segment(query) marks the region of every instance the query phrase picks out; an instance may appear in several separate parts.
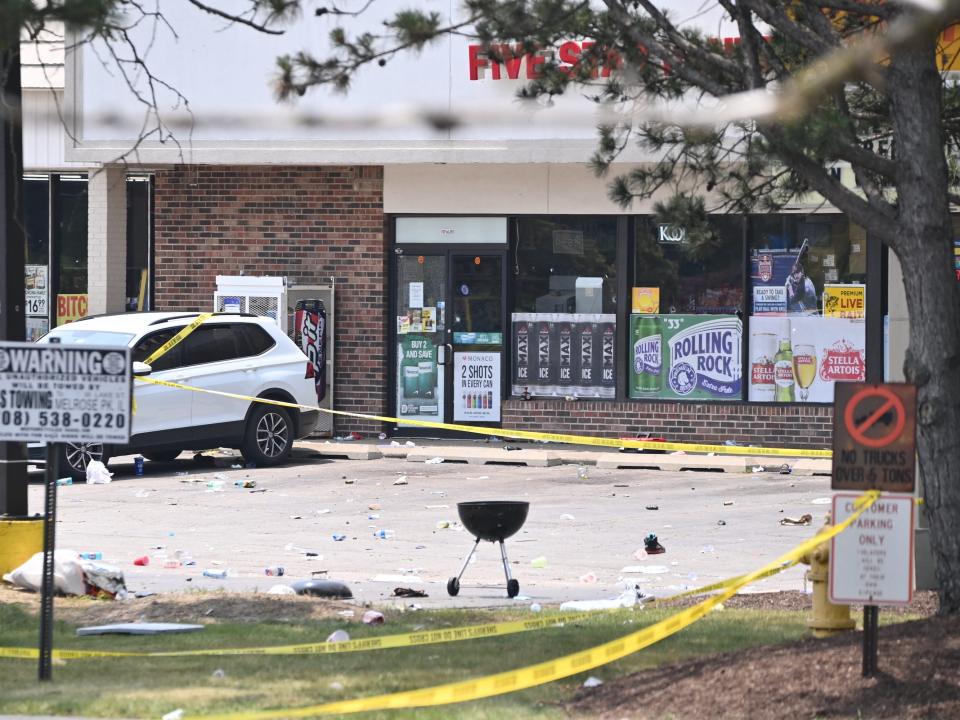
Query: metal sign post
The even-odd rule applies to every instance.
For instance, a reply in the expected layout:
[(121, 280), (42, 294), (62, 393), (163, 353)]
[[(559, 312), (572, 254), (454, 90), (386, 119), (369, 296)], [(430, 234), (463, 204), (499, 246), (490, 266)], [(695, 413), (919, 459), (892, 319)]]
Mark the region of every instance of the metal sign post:
[(57, 482), (59, 471), (59, 462), (60, 444), (48, 443), (46, 449), (45, 498), (42, 588), (41, 586), (40, 641), (38, 676), (41, 681), (52, 679), (53, 617), (54, 585), (54, 566)]
[(46, 442), (45, 504), (39, 662), (38, 675), (41, 681), (52, 679), (53, 616), (57, 479), (59, 474), (60, 442), (93, 442), (123, 444), (129, 442), (131, 417), (132, 380), (130, 350), (126, 347), (63, 346), (51, 339), (51, 343), (0, 342), (0, 441)]
[[(833, 422), (833, 456), (832, 489), (913, 493), (915, 482), (916, 389), (912, 384), (837, 383), (836, 387)], [(893, 605), (907, 603), (912, 595), (913, 569), (913, 499), (884, 495), (850, 530), (858, 536), (852, 544), (841, 538), (833, 538), (830, 556), (830, 601), (835, 603), (864, 602), (862, 676), (871, 677), (877, 673), (879, 604)], [(850, 504), (848, 496), (834, 495), (833, 522), (839, 522)]]

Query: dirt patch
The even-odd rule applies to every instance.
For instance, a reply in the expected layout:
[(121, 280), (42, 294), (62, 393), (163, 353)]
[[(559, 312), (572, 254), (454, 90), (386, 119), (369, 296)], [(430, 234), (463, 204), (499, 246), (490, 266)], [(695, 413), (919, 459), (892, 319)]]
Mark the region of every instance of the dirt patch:
[[(619, 678), (592, 690), (583, 690), (567, 708), (574, 717), (645, 720), (747, 719), (816, 718), (887, 719), (960, 718), (960, 617), (928, 617), (879, 628), (879, 676), (867, 679), (862, 677), (862, 633), (852, 632), (822, 640), (810, 638), (794, 644), (759, 648), (680, 663)], [(799, 592), (740, 596), (725, 604), (729, 607), (758, 607), (764, 609), (805, 609), (810, 601)], [(911, 607), (898, 611), (884, 608), (880, 614), (893, 612), (925, 614), (936, 610), (936, 600), (931, 593), (920, 593)]]
[[(335, 617), (344, 620), (338, 613), (345, 610), (356, 610), (358, 605), (308, 596), (273, 596), (262, 593), (190, 592), (186, 593), (167, 593), (121, 601), (110, 601), (79, 597), (58, 597), (55, 602), (55, 618), (69, 623), (89, 625), (128, 622), (181, 622), (200, 623), (231, 622), (301, 622)], [(0, 604), (21, 604), (30, 612), (39, 613), (39, 594), (0, 586)], [(359, 620), (362, 613), (356, 613), (355, 619)]]
[[(767, 611), (809, 611), (811, 606), (811, 595), (793, 591), (784, 591), (780, 592), (739, 594), (724, 602), (726, 608), (744, 609), (753, 609)], [(936, 614), (938, 607), (937, 593), (929, 591), (915, 592), (910, 605), (885, 608), (881, 611), (883, 615), (892, 614), (900, 616), (927, 617)], [(681, 601), (662, 602), (660, 606), (667, 607), (686, 607), (698, 603), (703, 598), (686, 598)], [(856, 614), (863, 610), (861, 605), (851, 605), (852, 611)]]

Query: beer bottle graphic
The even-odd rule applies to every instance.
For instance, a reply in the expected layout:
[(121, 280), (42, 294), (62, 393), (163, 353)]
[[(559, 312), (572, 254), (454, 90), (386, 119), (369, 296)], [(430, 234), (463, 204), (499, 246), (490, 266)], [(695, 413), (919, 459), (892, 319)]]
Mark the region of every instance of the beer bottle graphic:
[(661, 319), (656, 316), (643, 316), (634, 320), (633, 335), (633, 346), (634, 350), (633, 365), (634, 374), (632, 392), (633, 396), (655, 395), (661, 391), (663, 386), (662, 343), (662, 336)]
[(774, 378), (776, 387), (774, 400), (778, 402), (795, 402), (795, 386), (793, 360), (790, 339), (781, 339), (779, 343), (779, 349), (774, 358)]

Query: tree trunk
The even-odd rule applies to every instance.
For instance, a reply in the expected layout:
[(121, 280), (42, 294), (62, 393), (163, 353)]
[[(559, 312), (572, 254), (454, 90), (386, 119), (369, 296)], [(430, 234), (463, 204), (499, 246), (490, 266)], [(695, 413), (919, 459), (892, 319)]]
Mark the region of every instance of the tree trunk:
[(904, 370), (907, 380), (918, 387), (918, 451), (923, 495), (930, 524), (930, 539), (936, 566), (941, 613), (960, 613), (960, 289), (953, 273), (952, 228), (947, 197), (948, 179), (941, 125), (941, 81), (934, 62), (934, 40), (901, 51), (891, 61), (889, 83), (897, 153), (898, 223), (891, 244), (902, 266), (910, 329), (909, 342)]

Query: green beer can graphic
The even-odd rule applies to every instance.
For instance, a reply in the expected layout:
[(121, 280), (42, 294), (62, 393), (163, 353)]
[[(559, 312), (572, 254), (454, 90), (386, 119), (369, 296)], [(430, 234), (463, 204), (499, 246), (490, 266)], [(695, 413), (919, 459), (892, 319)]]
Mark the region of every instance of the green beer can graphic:
[(663, 387), (662, 321), (658, 316), (634, 315), (631, 318), (631, 336), (633, 351), (631, 397), (651, 396), (660, 393)]

